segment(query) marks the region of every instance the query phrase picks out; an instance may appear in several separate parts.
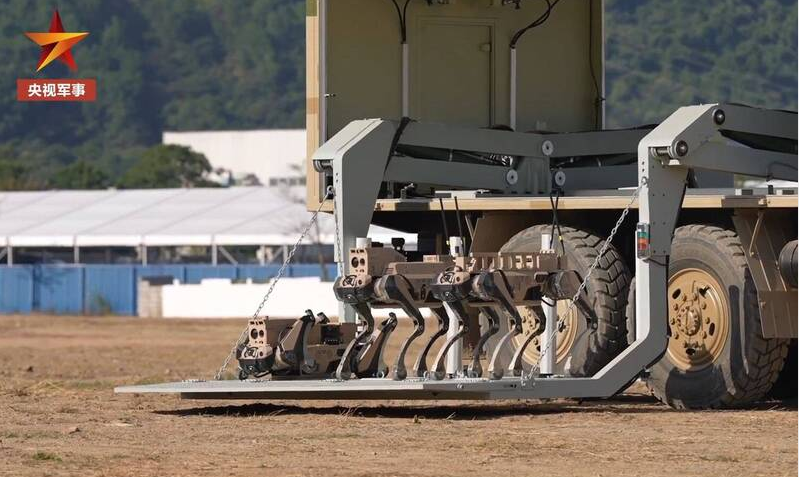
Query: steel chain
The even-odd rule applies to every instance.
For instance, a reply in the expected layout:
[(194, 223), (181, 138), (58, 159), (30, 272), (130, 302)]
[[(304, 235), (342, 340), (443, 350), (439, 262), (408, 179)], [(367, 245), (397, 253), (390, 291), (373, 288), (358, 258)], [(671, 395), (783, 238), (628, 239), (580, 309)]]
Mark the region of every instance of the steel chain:
[[(344, 259), (341, 242), (341, 236), (339, 227), (338, 210), (334, 202), (333, 211), (333, 216), (335, 229), (334, 246), (334, 261), (336, 262), (338, 275), (343, 275), (344, 270), (343, 265)], [(333, 191), (333, 187), (329, 185), (328, 190), (331, 195)]]
[[(562, 325), (565, 319), (574, 308), (578, 299), (585, 289), (592, 274), (598, 266), (601, 259), (607, 251), (612, 241), (647, 181), (644, 177), (642, 182), (635, 190), (608, 236), (573, 297), (571, 299), (565, 313), (558, 318), (557, 325), (551, 332), (546, 344), (540, 351), (539, 358), (526, 377), (527, 380), (533, 379), (540, 368), (541, 359), (548, 350), (554, 336)], [(324, 205), (333, 195), (333, 187), (328, 187), (325, 195), (306, 226), (286, 257), (271, 284), (253, 315), (253, 319), (257, 318), (268, 300), (277, 283), (282, 277), (293, 258), (299, 246), (318, 219), (319, 214)], [(213, 379), (219, 380), (235, 354), (236, 350), (245, 337), (248, 327), (245, 328), (235, 342), (223, 363)], [(339, 227), (337, 213), (335, 206), (333, 211), (335, 226), (335, 252), (339, 258), (338, 262), (340, 263), (341, 251)], [(587, 330), (586, 329), (576, 339), (580, 338)], [(523, 373), (522, 380), (526, 379)]]
[[(300, 245), (318, 219), (318, 217), (325, 203), (334, 195), (332, 187), (328, 187), (325, 194), (316, 210), (287, 255), (265, 294), (251, 319), (256, 319), (267, 302), (276, 285), (282, 277)], [(246, 326), (233, 345), (230, 351), (215, 375), (213, 380), (220, 380), (228, 365), (235, 355), (237, 348), (243, 341), (247, 333), (249, 326)]]
[[(541, 360), (550, 347), (554, 337), (563, 324), (566, 318), (574, 308), (577, 300), (585, 289), (592, 274), (599, 264), (601, 259), (605, 254), (618, 230), (638, 197), (642, 189), (647, 183), (647, 178), (643, 177), (641, 183), (634, 191), (629, 201), (626, 205), (617, 221), (608, 236), (573, 297), (571, 299), (569, 305), (564, 313), (559, 317), (554, 328), (550, 333), (545, 345), (541, 350), (537, 361), (532, 367), (526, 378), (522, 372), (522, 380), (533, 380), (535, 376), (540, 369)], [(573, 340), (576, 342), (588, 331), (588, 327)]]

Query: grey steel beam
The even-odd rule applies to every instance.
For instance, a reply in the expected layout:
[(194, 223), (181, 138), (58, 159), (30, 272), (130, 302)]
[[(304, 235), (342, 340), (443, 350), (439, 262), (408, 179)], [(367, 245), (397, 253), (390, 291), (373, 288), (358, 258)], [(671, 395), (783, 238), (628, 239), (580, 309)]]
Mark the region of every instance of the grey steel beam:
[(680, 158), (671, 160), (678, 164), (688, 164), (694, 168), (716, 171), (729, 172), (731, 168), (735, 168), (735, 173), (739, 174), (797, 182), (797, 155), (763, 150), (744, 147), (733, 147), (717, 142), (706, 142), (698, 146), (698, 150), (689, 153), (688, 157), (684, 159)]
[(633, 130), (613, 130), (572, 133), (561, 133), (546, 135), (546, 139), (552, 142), (553, 150), (549, 157), (576, 157), (589, 155), (596, 156), (630, 153), (635, 153), (639, 142), (649, 133), (651, 129), (635, 129)]
[(409, 157), (395, 157), (389, 162), (384, 177), (387, 181), (410, 182), (442, 186), (449, 186), (467, 188), (500, 190), (513, 189), (506, 179), (506, 174), (511, 169), (497, 166), (420, 159)]
[(724, 112), (725, 119), (720, 128), (726, 130), (745, 132), (765, 136), (779, 137), (796, 140), (798, 127), (797, 114), (794, 112), (764, 109), (732, 104), (717, 104), (717, 108)]
[[(518, 132), (489, 129), (479, 129), (441, 124), (412, 122), (408, 125), (399, 141), (402, 145), (458, 150), (531, 157), (566, 157), (592, 155), (606, 155), (628, 153), (635, 153), (638, 143), (650, 131), (646, 129), (594, 131), (569, 133), (555, 133), (547, 134)], [(546, 140), (554, 146), (552, 154), (545, 154), (541, 148)]]
[(566, 179), (564, 190), (568, 193), (575, 191), (596, 190), (600, 183), (603, 189), (617, 189), (627, 187), (635, 187), (637, 184), (637, 166), (634, 164), (627, 165), (596, 167), (580, 167), (563, 169)]
[(509, 131), (489, 129), (481, 129), (433, 123), (410, 122), (406, 128), (399, 142), (404, 145), (490, 153), (521, 156), (536, 156), (543, 157), (541, 147), (546, 136), (533, 133), (520, 133)]

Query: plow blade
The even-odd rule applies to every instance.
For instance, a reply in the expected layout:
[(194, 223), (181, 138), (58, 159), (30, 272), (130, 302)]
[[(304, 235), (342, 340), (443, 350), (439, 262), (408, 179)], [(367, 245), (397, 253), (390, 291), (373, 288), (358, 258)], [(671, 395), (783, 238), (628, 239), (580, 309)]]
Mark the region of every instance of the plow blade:
[(342, 381), (335, 380), (237, 381), (233, 380), (213, 381), (190, 381), (145, 385), (116, 387), (115, 393), (130, 394), (178, 394), (185, 399), (242, 399), (246, 400), (269, 399), (277, 400), (281, 399), (326, 400), (332, 399), (383, 400), (409, 400), (446, 399), (461, 400), (520, 399), (529, 397), (529, 390), (523, 388), (520, 379), (516, 378), (497, 380), (475, 379), (466, 378), (437, 381), (409, 378), (402, 381), (396, 381), (389, 379), (368, 378)]

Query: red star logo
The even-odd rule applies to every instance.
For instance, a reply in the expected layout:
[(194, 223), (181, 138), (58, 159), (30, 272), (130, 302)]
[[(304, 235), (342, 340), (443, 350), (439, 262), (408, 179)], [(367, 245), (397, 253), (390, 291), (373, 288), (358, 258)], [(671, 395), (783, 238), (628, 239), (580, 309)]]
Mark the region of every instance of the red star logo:
[(50, 27), (48, 32), (33, 33), (29, 32), (25, 34), (33, 41), (42, 47), (39, 62), (37, 66), (37, 71), (39, 71), (52, 61), (58, 59), (67, 65), (73, 71), (78, 69), (70, 50), (72, 46), (88, 36), (88, 32), (71, 33), (65, 32), (58, 11), (55, 9), (51, 22)]

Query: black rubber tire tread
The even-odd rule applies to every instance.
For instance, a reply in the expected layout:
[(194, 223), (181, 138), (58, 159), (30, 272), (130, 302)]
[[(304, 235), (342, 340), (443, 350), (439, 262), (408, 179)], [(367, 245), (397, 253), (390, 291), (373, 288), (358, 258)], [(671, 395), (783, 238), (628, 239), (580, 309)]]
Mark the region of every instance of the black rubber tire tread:
[[(674, 236), (670, 266), (670, 276), (677, 271), (681, 260), (704, 263), (728, 291), (733, 287), (743, 290), (737, 304), (728, 296), (733, 317), (738, 314), (739, 320), (731, 319), (729, 336), (722, 355), (711, 367), (697, 372), (695, 378), (674, 367), (667, 354), (651, 368), (647, 384), (656, 398), (674, 408), (681, 409), (699, 409), (741, 407), (764, 397), (777, 379), (788, 354), (789, 339), (763, 338), (757, 301), (757, 292), (751, 277), (740, 240), (735, 232), (711, 225), (692, 224), (677, 228)], [(720, 259), (724, 264), (724, 269), (714, 270), (707, 263)], [(705, 256), (689, 252), (698, 245), (704, 248)], [(744, 348), (737, 346), (739, 353), (731, 351), (732, 343), (742, 343)]]
[(788, 348), (788, 354), (783, 367), (776, 381), (773, 385), (767, 396), (771, 398), (783, 400), (797, 400), (797, 385), (798, 381), (797, 370), (797, 339), (790, 339), (790, 344)]
[(635, 321), (636, 312), (635, 308), (636, 304), (636, 299), (635, 292), (636, 286), (634, 276), (628, 290), (628, 299), (626, 307), (626, 332), (627, 346), (635, 341)]
[[(586, 289), (598, 318), (598, 326), (596, 331), (591, 333), (588, 340), (588, 347), (579, 354), (573, 354), (570, 374), (577, 376), (591, 376), (601, 369), (626, 347), (626, 323), (625, 312), (629, 286), (631, 281), (631, 274), (620, 254), (611, 244), (589, 279)], [(576, 261), (581, 279), (596, 258), (605, 240), (593, 234), (583, 230), (562, 226), (561, 231), (567, 257)], [(516, 234), (500, 250), (506, 252), (536, 252), (541, 250), (541, 234), (550, 232), (551, 225), (535, 225)]]

